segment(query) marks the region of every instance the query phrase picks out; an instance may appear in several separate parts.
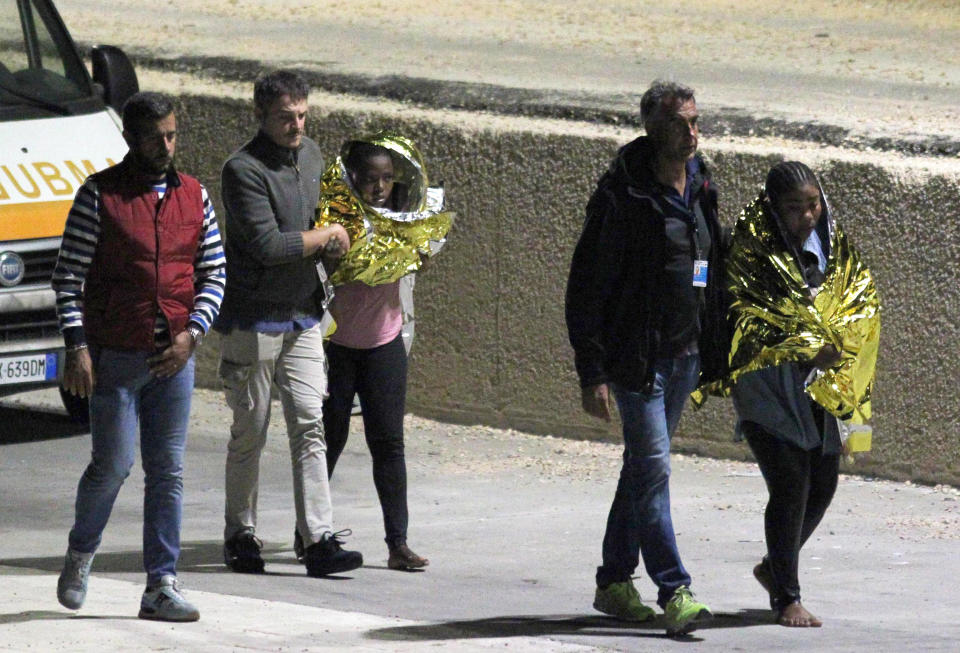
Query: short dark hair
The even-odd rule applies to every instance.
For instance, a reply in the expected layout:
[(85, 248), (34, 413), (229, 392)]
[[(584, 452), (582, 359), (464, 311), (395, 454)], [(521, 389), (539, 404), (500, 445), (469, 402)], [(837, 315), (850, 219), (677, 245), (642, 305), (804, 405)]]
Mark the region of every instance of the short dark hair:
[(154, 92), (138, 92), (130, 97), (124, 104), (122, 110), (122, 119), (123, 129), (133, 135), (138, 136), (143, 130), (145, 124), (154, 123), (168, 116), (174, 112), (174, 105), (172, 100), (166, 95)]
[(354, 141), (350, 146), (349, 151), (344, 161), (344, 165), (347, 170), (354, 173), (359, 173), (362, 167), (369, 161), (377, 156), (386, 156), (392, 159), (390, 150), (382, 146), (364, 141)]
[(813, 171), (806, 164), (796, 161), (783, 161), (772, 167), (767, 176), (764, 189), (767, 196), (776, 210), (780, 196), (809, 185), (819, 188), (819, 183)]
[(262, 75), (254, 83), (254, 103), (256, 108), (265, 113), (273, 102), (285, 95), (289, 96), (291, 100), (297, 101), (307, 99), (309, 91), (309, 86), (303, 77), (297, 72), (290, 70), (280, 69)]
[(677, 100), (681, 103), (695, 99), (694, 89), (679, 83), (658, 79), (653, 81), (642, 97), (640, 106), (641, 112), (641, 120), (645, 126), (649, 118), (654, 115), (662, 104), (668, 100)]

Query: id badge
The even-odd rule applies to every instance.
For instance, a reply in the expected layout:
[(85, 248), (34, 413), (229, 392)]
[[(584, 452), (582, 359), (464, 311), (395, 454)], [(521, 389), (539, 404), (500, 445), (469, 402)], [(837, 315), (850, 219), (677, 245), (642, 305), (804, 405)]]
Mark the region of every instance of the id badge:
[(704, 260), (695, 260), (693, 263), (693, 278), (692, 285), (695, 287), (707, 287), (708, 269), (708, 261)]

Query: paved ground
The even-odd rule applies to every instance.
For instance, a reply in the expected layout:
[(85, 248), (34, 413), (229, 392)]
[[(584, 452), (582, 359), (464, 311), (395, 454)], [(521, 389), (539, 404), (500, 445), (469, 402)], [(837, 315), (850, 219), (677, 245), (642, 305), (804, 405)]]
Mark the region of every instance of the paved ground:
[[(847, 2), (807, 0), (784, 4), (758, 0), (552, 0), (548, 2), (529, 0), (407, 0), (401, 4), (364, 0), (318, 0), (298, 3), (285, 0), (179, 0), (160, 4), (146, 0), (57, 0), (57, 5), (77, 39), (86, 43), (115, 43), (138, 55), (206, 60), (205, 66), (215, 75), (240, 58), (255, 66), (291, 65), (349, 78), (344, 85), (329, 77), (319, 82), (332, 90), (371, 90), (393, 75), (402, 88), (414, 80), (442, 81), (456, 86), (397, 89), (393, 95), (429, 104), (452, 93), (460, 106), (477, 106), (477, 96), (496, 96), (503, 87), (537, 92), (506, 94), (497, 110), (525, 103), (564, 104), (564, 115), (584, 104), (626, 107), (635, 114), (637, 95), (658, 75), (694, 84), (700, 104), (716, 117), (742, 114), (759, 133), (765, 129), (754, 118), (769, 118), (784, 123), (806, 124), (816, 139), (829, 138), (831, 125), (882, 148), (886, 141), (907, 142), (945, 139), (954, 155), (960, 134), (960, 11), (954, 0), (879, 0)], [(717, 132), (742, 129), (736, 122), (717, 126)]]
[[(181, 579), (203, 614), (200, 623), (174, 626), (135, 619), (142, 580), (139, 551), (142, 480), (136, 469), (121, 493), (94, 567), (88, 604), (76, 614), (59, 607), (54, 590), (70, 521), (75, 486), (89, 455), (89, 440), (56, 412), (52, 393), (10, 397), (0, 409), (0, 525), (0, 650), (30, 651), (73, 650), (294, 651), (355, 648), (359, 650), (580, 650), (671, 651), (697, 644), (698, 650), (887, 651), (955, 651), (960, 632), (956, 619), (960, 491), (844, 476), (831, 511), (803, 553), (801, 578), (807, 605), (826, 621), (817, 631), (790, 630), (773, 625), (763, 593), (749, 572), (762, 553), (763, 482), (752, 464), (676, 456), (672, 488), (679, 542), (699, 596), (713, 606), (718, 618), (686, 640), (665, 640), (660, 624), (634, 626), (601, 617), (591, 609), (592, 577), (620, 454), (614, 445), (538, 437), (481, 427), (451, 426), (408, 416), (412, 546), (433, 562), (423, 574), (388, 571), (379, 513), (359, 424), (334, 478), (336, 526), (354, 529), (348, 543), (365, 553), (365, 567), (339, 578), (308, 579), (291, 552), (293, 520), (287, 450), (279, 424), (274, 425), (264, 457), (259, 534), (265, 540), (269, 574), (253, 577), (227, 573), (220, 561), (223, 450), (227, 416), (218, 394), (198, 390), (186, 466), (186, 498)], [(648, 579), (636, 581), (644, 597), (655, 595)]]
[[(265, 540), (269, 574), (253, 577), (230, 574), (220, 563), (223, 459), (227, 415), (217, 394), (198, 391), (188, 455), (182, 581), (204, 615), (199, 623), (174, 626), (135, 619), (142, 580), (139, 551), (142, 480), (135, 471), (121, 494), (95, 565), (88, 604), (78, 614), (62, 609), (54, 598), (75, 488), (89, 453), (89, 439), (56, 414), (51, 394), (5, 400), (0, 411), (0, 650), (289, 651), (355, 648), (361, 650), (682, 650), (694, 642), (701, 651), (955, 651), (960, 632), (956, 619), (960, 492), (846, 476), (820, 529), (803, 552), (802, 579), (806, 604), (826, 621), (817, 631), (788, 630), (774, 625), (750, 570), (762, 554), (763, 482), (753, 465), (676, 456), (673, 483), (674, 513), (682, 552), (700, 597), (712, 606), (718, 618), (686, 640), (664, 640), (660, 623), (632, 627), (592, 612), (593, 571), (618, 468), (618, 447), (408, 419), (412, 546), (433, 561), (423, 574), (388, 571), (379, 513), (358, 423), (334, 481), (337, 526), (354, 529), (349, 544), (365, 553), (366, 565), (347, 577), (307, 579), (291, 553), (293, 519), (286, 445), (277, 424), (263, 459), (259, 535)], [(143, 0), (58, 0), (64, 19), (83, 43), (113, 42), (145, 57), (224, 57), (304, 67), (373, 80), (386, 75), (562, 93), (568, 100), (584, 93), (627, 102), (657, 74), (692, 82), (704, 108), (731, 107), (752, 116), (831, 125), (872, 137), (960, 140), (960, 11), (952, 0), (850, 2), (808, 0), (787, 5), (757, 1), (558, 0), (554, 2), (413, 0), (404, 3), (253, 0), (179, 0), (161, 5)], [(648, 579), (636, 581), (644, 597), (655, 595)]]

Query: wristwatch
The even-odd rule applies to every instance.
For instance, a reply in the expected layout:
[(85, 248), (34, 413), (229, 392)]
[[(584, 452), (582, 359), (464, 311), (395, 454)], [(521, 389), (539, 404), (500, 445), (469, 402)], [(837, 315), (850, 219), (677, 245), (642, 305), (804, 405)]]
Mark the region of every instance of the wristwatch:
[(192, 323), (186, 327), (187, 333), (191, 336), (194, 342), (194, 347), (199, 347), (202, 343), (204, 332), (201, 327), (193, 323)]

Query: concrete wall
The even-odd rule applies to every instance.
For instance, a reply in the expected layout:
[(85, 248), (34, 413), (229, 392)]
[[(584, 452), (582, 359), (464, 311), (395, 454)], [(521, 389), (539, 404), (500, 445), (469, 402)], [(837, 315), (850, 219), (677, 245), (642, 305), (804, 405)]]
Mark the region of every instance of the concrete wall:
[[(314, 100), (308, 131), (332, 155), (344, 139), (357, 132), (389, 126), (415, 138), (427, 158), (432, 179), (445, 181), (449, 204), (459, 215), (445, 251), (417, 281), (417, 336), (410, 369), (408, 409), (442, 420), (493, 425), (564, 436), (616, 440), (617, 430), (585, 417), (579, 409), (579, 394), (563, 319), (563, 294), (570, 256), (581, 226), (583, 206), (595, 181), (619, 145), (633, 134), (589, 125), (449, 114), (370, 102), (340, 106), (330, 98)], [(882, 348), (874, 399), (874, 444), (872, 453), (860, 456), (850, 471), (934, 483), (960, 484), (960, 414), (956, 393), (960, 372), (960, 295), (956, 271), (960, 256), (960, 165), (951, 160), (920, 160), (810, 148), (789, 154), (817, 167), (837, 214), (872, 266), (883, 298)], [(181, 167), (199, 176), (218, 199), (220, 164), (255, 129), (249, 104), (240, 90), (222, 97), (180, 96)], [(789, 145), (705, 140), (702, 148), (712, 162), (724, 221), (732, 222), (741, 206), (752, 198), (767, 169)], [(732, 443), (732, 411), (728, 401), (711, 400), (701, 412), (688, 411), (681, 423), (675, 448), (706, 455), (748, 457), (746, 445)], [(215, 385), (216, 338), (204, 346), (199, 375), (201, 384)]]

